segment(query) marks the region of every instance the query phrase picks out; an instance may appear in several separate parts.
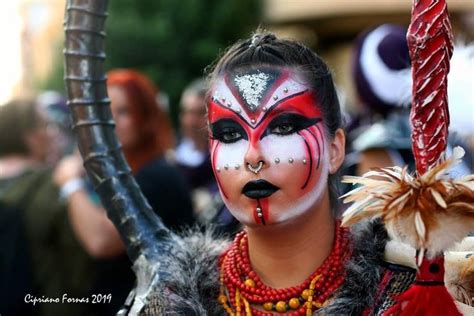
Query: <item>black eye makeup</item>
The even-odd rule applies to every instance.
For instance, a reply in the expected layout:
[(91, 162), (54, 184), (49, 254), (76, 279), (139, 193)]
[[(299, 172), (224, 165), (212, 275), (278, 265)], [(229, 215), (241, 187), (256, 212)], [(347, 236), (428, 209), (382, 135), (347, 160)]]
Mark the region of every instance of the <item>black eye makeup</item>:
[(265, 132), (262, 136), (263, 137), (269, 134), (279, 135), (283, 136), (292, 134), (300, 131), (318, 123), (323, 120), (320, 117), (310, 118), (297, 114), (289, 113), (285, 113), (274, 118), (269, 124)]
[(248, 137), (244, 129), (238, 123), (231, 119), (221, 119), (211, 124), (212, 138), (217, 140), (223, 143), (234, 143), (242, 139), (248, 140)]

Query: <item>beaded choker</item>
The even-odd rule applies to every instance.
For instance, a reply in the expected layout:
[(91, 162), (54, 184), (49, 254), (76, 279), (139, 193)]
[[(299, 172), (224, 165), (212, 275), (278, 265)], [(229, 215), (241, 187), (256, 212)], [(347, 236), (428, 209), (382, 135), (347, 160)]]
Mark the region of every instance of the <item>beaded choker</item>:
[(350, 256), (348, 233), (347, 229), (341, 228), (338, 220), (336, 227), (335, 242), (330, 254), (319, 268), (300, 285), (282, 289), (275, 289), (265, 285), (251, 268), (248, 252), (248, 241), (246, 232), (242, 231), (236, 237), (229, 250), (220, 257), (220, 294), (218, 300), (229, 315), (236, 316), (244, 315), (271, 316), (273, 312), (286, 313), (293, 316), (300, 315), (312, 315), (312, 312), (324, 306), (333, 293), (338, 289), (343, 282), (345, 273), (344, 264)]

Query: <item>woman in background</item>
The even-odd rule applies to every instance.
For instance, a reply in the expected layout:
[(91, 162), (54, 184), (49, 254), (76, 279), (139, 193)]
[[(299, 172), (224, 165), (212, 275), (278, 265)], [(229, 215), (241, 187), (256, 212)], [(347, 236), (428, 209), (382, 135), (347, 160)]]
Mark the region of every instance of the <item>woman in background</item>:
[(108, 90), (111, 101), (112, 114), (116, 123), (116, 133), (121, 143), (126, 158), (142, 191), (153, 209), (157, 212), (169, 228), (175, 229), (194, 223), (194, 218), (190, 196), (187, 185), (178, 170), (165, 159), (166, 152), (174, 148), (175, 142), (174, 136), (170, 121), (166, 113), (162, 111), (156, 100), (157, 91), (151, 81), (141, 73), (130, 69), (121, 69), (108, 72)]
[[(138, 184), (153, 210), (160, 216), (168, 227), (174, 230), (178, 230), (194, 223), (194, 217), (190, 195), (187, 184), (180, 171), (167, 161), (165, 157), (166, 151), (173, 148), (174, 138), (169, 119), (156, 102), (156, 88), (147, 77), (135, 70), (128, 69), (112, 70), (108, 75), (108, 90), (111, 101), (111, 109), (116, 125), (116, 132), (127, 160)], [(113, 289), (116, 293), (112, 294), (114, 304), (101, 306), (109, 309), (103, 313), (116, 311), (132, 287), (134, 278), (123, 244), (116, 229), (99, 203), (96, 195), (83, 178), (84, 172), (81, 159), (77, 154), (63, 159), (57, 167), (55, 173), (55, 181), (61, 189), (62, 196), (67, 202), (69, 215), (76, 235), (89, 255), (96, 258), (107, 259), (99, 262), (99, 271), (94, 293), (110, 293)]]

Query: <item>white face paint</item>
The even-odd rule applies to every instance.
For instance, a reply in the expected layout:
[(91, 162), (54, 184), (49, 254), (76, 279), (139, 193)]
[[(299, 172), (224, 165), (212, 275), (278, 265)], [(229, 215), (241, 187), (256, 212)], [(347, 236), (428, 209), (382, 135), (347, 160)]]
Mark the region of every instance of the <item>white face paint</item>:
[(230, 144), (219, 144), (219, 153), (216, 157), (215, 165), (218, 170), (239, 169), (242, 167), (245, 167), (243, 158), (248, 147), (248, 142), (243, 140), (238, 141), (238, 142)]
[[(211, 158), (216, 177), (225, 203), (235, 217), (246, 225), (268, 225), (290, 221), (313, 208), (327, 187), (328, 169), (328, 160), (319, 107), (315, 101), (314, 93), (293, 73), (286, 71), (277, 76), (273, 73), (268, 75), (269, 84), (260, 83), (258, 91), (260, 103), (252, 110), (255, 99), (250, 94), (242, 97), (240, 88), (249, 84), (240, 82), (240, 87), (232, 86), (229, 82), (236, 84), (235, 78), (224, 78), (216, 83), (214, 98), (209, 105), (209, 117), (213, 138), (211, 142)], [(265, 70), (252, 73), (264, 78)], [(239, 75), (238, 80), (248, 80), (244, 75)]]
[[(291, 193), (286, 194), (282, 201), (273, 207), (274, 218), (275, 222), (282, 222), (300, 215), (315, 205), (321, 195), (322, 191), (326, 186), (328, 175), (328, 158), (326, 154), (320, 158), (323, 162), (320, 162), (319, 181), (309, 190), (305, 190), (301, 189), (301, 185), (305, 180), (309, 162), (307, 148), (303, 137), (295, 133), (284, 137), (274, 135), (270, 135), (262, 139), (262, 149), (264, 157), (269, 161), (275, 162), (276, 157), (280, 159), (279, 168), (272, 169), (276, 174), (269, 173), (273, 178), (284, 177), (281, 184), (285, 191)], [(286, 173), (290, 177), (285, 177)], [(293, 163), (289, 162), (293, 159)]]

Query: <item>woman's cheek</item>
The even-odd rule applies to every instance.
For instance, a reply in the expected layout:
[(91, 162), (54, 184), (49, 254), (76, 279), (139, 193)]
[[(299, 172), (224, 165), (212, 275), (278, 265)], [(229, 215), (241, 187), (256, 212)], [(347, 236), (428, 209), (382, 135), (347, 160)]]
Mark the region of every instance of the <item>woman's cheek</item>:
[[(262, 147), (265, 151), (265, 157), (272, 160), (273, 166), (269, 171), (269, 175), (276, 185), (280, 186), (281, 190), (279, 194), (270, 198), (268, 203), (270, 217), (269, 222), (280, 222), (295, 218), (312, 208), (314, 204), (320, 197), (325, 186), (326, 170), (326, 166), (324, 155), (322, 156), (323, 139), (320, 139), (319, 134), (308, 130), (304, 130), (297, 133), (285, 136), (269, 135), (262, 140)], [(279, 163), (274, 164), (276, 158)]]
[(261, 148), (264, 156), (270, 165), (287, 164), (303, 164), (303, 161), (308, 159), (308, 153), (305, 148), (304, 141), (297, 133), (289, 135), (281, 136), (272, 134), (265, 137), (261, 140)]
[(248, 141), (242, 139), (236, 142), (228, 144), (224, 143), (218, 143), (218, 146), (216, 148), (216, 152), (213, 158), (214, 168), (215, 166), (216, 171), (221, 171), (240, 170), (242, 167), (244, 161), (244, 157), (247, 150), (248, 145)]
[(240, 195), (241, 188), (238, 188), (236, 178), (243, 172), (245, 172), (244, 157), (248, 147), (248, 141), (242, 139), (237, 142), (229, 144), (223, 143), (216, 141), (212, 145), (212, 165), (220, 188), (224, 198), (229, 198), (232, 196)]
[(299, 135), (295, 133), (290, 135), (283, 136), (273, 135), (268, 135), (261, 140), (261, 146), (265, 159), (269, 162), (270, 167), (265, 174), (269, 177), (271, 182), (278, 186), (283, 190), (279, 193), (287, 198), (295, 198), (297, 195), (304, 194), (304, 187), (308, 180), (312, 175), (310, 163), (311, 159), (311, 153), (305, 143), (305, 140)]

